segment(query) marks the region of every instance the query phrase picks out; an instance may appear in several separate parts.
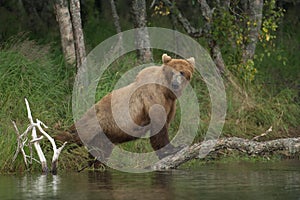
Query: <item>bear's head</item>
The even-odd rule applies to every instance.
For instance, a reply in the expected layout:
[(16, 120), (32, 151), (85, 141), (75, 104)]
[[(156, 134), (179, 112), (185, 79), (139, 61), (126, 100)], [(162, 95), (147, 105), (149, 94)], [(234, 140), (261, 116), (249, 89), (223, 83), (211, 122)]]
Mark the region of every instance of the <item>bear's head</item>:
[(163, 54), (162, 57), (163, 66), (163, 71), (167, 80), (169, 85), (169, 89), (171, 89), (175, 94), (180, 95), (182, 91), (190, 80), (191, 80), (194, 70), (195, 66), (195, 60), (193, 57), (186, 59), (173, 59), (169, 56), (167, 54)]

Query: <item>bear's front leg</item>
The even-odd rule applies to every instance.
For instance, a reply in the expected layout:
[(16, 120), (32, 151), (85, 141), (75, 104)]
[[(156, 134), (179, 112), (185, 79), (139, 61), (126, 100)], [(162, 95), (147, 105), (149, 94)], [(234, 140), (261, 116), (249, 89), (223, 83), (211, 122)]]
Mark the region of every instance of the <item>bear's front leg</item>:
[(105, 164), (107, 163), (112, 152), (114, 146), (103, 132), (100, 132), (96, 134), (95, 135), (92, 140), (91, 140), (87, 142), (89, 153), (93, 156), (100, 162), (103, 164)]
[[(174, 154), (180, 150), (182, 148), (180, 147), (175, 147), (170, 143), (168, 135), (168, 130), (167, 125), (164, 125), (162, 129), (156, 134), (150, 137), (150, 142), (152, 147), (156, 152), (156, 153), (160, 160), (161, 159), (169, 155)], [(152, 133), (152, 130), (151, 131)]]

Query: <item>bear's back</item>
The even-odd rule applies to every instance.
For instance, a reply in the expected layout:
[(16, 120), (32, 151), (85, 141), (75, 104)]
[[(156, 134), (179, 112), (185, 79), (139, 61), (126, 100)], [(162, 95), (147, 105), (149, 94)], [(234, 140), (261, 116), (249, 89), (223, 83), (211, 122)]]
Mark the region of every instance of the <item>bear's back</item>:
[(135, 82), (139, 83), (152, 82), (156, 80), (157, 78), (161, 77), (162, 73), (161, 70), (163, 69), (159, 66), (150, 66), (152, 67), (148, 67), (139, 72), (137, 76), (136, 75), (136, 79)]

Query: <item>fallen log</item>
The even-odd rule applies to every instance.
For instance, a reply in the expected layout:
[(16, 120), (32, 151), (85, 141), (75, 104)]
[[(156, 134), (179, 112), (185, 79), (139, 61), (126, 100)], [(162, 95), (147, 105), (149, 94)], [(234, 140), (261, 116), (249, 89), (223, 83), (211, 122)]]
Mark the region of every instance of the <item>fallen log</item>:
[(283, 150), (287, 151), (290, 155), (294, 155), (300, 153), (300, 137), (296, 138), (285, 138), (268, 141), (262, 142), (240, 138), (234, 137), (228, 138), (222, 138), (215, 140), (207, 140), (200, 143), (197, 143), (191, 146), (184, 148), (175, 154), (168, 156), (154, 164), (151, 168), (155, 170), (172, 169), (176, 168), (182, 164), (190, 160), (197, 158), (204, 158), (208, 154), (222, 150), (236, 150), (245, 153), (249, 155), (261, 155), (268, 154)]

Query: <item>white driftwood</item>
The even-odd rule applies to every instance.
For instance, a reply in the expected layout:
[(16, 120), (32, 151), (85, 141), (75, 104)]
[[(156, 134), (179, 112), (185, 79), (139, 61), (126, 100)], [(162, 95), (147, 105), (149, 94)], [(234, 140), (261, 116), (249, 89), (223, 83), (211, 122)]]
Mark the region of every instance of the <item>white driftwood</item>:
[(57, 149), (57, 146), (54, 139), (47, 133), (45, 132), (41, 126), (41, 124), (44, 128), (48, 128), (44, 123), (37, 119), (37, 121), (36, 125), (39, 130), (50, 142), (52, 146), (53, 150), (52, 164), (51, 171), (54, 173), (58, 172), (57, 171), (57, 166), (58, 158), (62, 150), (65, 146), (67, 143), (68, 142), (64, 142), (64, 143), (61, 147)]
[(273, 140), (269, 141), (261, 142), (240, 138), (234, 137), (224, 138), (216, 140), (209, 140), (199, 143), (197, 143), (189, 147), (185, 147), (174, 155), (171, 155), (159, 161), (150, 168), (155, 170), (170, 169), (176, 168), (182, 164), (190, 160), (197, 158), (203, 158), (204, 153), (209, 153), (216, 152), (223, 149), (240, 151), (249, 155), (260, 155), (269, 154), (278, 151), (285, 151), (289, 155), (294, 155), (300, 153), (300, 137), (296, 138), (286, 138)]
[[(42, 166), (42, 172), (46, 172), (48, 171), (47, 162), (45, 156), (39, 143), (39, 140), (37, 140), (38, 136), (37, 138), (36, 127), (33, 127), (32, 130), (32, 137), (35, 142), (33, 142), (34, 147), (37, 152), (40, 162)], [(31, 157), (32, 159), (32, 156)]]
[(24, 147), (27, 141), (27, 138), (23, 139), (22, 137), (23, 133), (21, 136), (15, 122), (13, 120), (12, 122), (16, 131), (17, 136), (17, 140), (18, 144), (17, 145), (17, 149), (15, 153), (13, 159), (13, 163), (17, 157), (17, 156), (21, 150), (26, 167), (28, 167), (27, 156), (24, 150)]
[[(36, 142), (33, 142), (34, 147), (37, 152), (40, 162), (42, 166), (42, 172), (46, 172), (48, 171), (47, 162), (45, 156), (39, 143), (38, 137), (37, 136), (36, 127), (32, 117), (31, 110), (28, 102), (26, 98), (25, 97), (25, 102), (27, 110), (28, 116), (29, 121), (32, 128), (32, 140)], [(32, 159), (32, 156), (31, 157)]]
[[(54, 140), (47, 132), (43, 130), (42, 125), (44, 128), (48, 128), (44, 123), (37, 119), (37, 120), (36, 124), (33, 120), (29, 104), (26, 98), (25, 97), (25, 102), (30, 123), (30, 124), (27, 128), (23, 134), (20, 134), (15, 122), (13, 122), (14, 127), (16, 131), (18, 144), (16, 152), (13, 158), (14, 162), (16, 158), (20, 151), (21, 151), (26, 167), (28, 167), (28, 163), (32, 164), (32, 160), (38, 161), (32, 157), (32, 149), (31, 145), (33, 144), (38, 155), (40, 163), (42, 166), (42, 172), (46, 173), (47, 172), (48, 172), (47, 162), (45, 156), (39, 143), (44, 137), (45, 136), (50, 142), (52, 146), (53, 150), (53, 152), (51, 172), (55, 174), (57, 171), (57, 166), (58, 158), (62, 150), (66, 144), (68, 142), (66, 142), (59, 148), (58, 149)], [(29, 146), (30, 152), (30, 156), (26, 155), (24, 148), (25, 146)], [(28, 143), (28, 135), (29, 131), (32, 131), (31, 138), (32, 138)], [(37, 134), (37, 129), (41, 132), (42, 136), (38, 137)], [(27, 158), (30, 158), (30, 161), (27, 160)]]
[[(40, 161), (42, 166), (42, 170), (43, 172), (47, 172), (48, 171), (47, 162), (44, 154), (40, 146), (36, 131), (35, 123), (34, 123), (31, 112), (29, 104), (26, 98), (25, 97), (25, 102), (27, 110), (28, 118), (30, 123), (30, 127), (32, 127), (32, 140), (35, 141), (33, 144), (36, 150)], [(32, 156), (31, 157), (32, 159)]]

